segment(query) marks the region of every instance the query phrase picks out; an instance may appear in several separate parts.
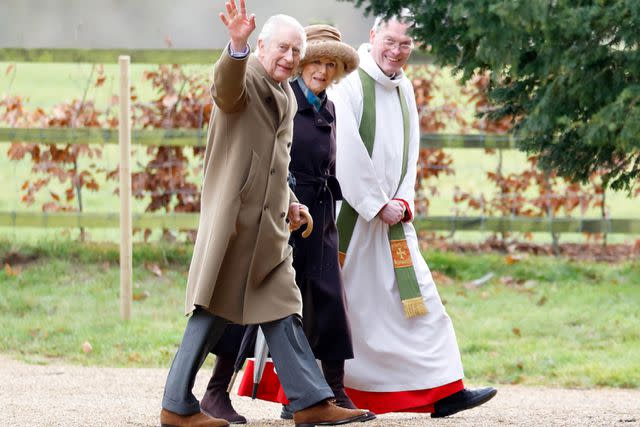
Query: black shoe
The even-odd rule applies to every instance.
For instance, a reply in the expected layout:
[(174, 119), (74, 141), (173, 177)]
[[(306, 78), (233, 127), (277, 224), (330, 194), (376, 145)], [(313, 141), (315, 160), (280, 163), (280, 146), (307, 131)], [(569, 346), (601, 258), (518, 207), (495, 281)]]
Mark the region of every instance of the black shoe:
[(471, 390), (466, 388), (454, 394), (435, 402), (434, 406), (435, 412), (431, 414), (432, 418), (446, 417), (461, 411), (476, 407), (485, 403), (491, 399), (496, 395), (497, 391), (495, 388), (491, 387), (481, 388), (482, 389)]
[(293, 412), (290, 408), (289, 405), (282, 405), (282, 408), (280, 416), (281, 419), (289, 420), (293, 419)]

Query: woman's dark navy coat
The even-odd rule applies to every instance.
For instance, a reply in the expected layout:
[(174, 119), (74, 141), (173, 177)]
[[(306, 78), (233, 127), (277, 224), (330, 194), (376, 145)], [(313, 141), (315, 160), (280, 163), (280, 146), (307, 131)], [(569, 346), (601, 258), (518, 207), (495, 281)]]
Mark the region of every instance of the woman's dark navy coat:
[(301, 290), (303, 302), (303, 323), (306, 335), (317, 359), (324, 360), (341, 360), (353, 358), (350, 329), (348, 322), (345, 297), (338, 259), (338, 236), (335, 224), (335, 201), (342, 198), (335, 172), (336, 149), (335, 142), (335, 112), (333, 103), (326, 98), (319, 113), (310, 105), (297, 82), (293, 81), (291, 85), (298, 104), (298, 111), (294, 119), (294, 129), (289, 170), (295, 178), (295, 193), (300, 202), (308, 207), (314, 221), (314, 230), (306, 240), (301, 237), (301, 230), (292, 234), (292, 244), (294, 248), (293, 266), (296, 272), (296, 282)]

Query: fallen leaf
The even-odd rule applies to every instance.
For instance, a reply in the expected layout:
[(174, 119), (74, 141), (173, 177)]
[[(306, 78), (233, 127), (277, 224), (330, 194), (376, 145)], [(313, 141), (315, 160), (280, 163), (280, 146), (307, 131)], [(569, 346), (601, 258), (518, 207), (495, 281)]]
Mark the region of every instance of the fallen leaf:
[(9, 263), (5, 264), (5, 272), (7, 275), (8, 276), (18, 276), (21, 272), (21, 268), (19, 267), (12, 267)]
[(505, 262), (509, 265), (511, 265), (520, 262), (524, 257), (521, 255), (515, 254), (511, 254), (505, 257)]
[(82, 345), (82, 351), (86, 354), (92, 352), (92, 346), (88, 341), (84, 341)]
[(512, 331), (515, 335), (519, 337), (521, 336), (521, 332), (519, 328), (513, 328)]
[(139, 362), (141, 359), (141, 357), (139, 353), (135, 352), (131, 353), (130, 353), (128, 357), (129, 361), (134, 362)]
[(145, 265), (146, 269), (158, 277), (162, 277), (163, 273), (161, 269), (158, 264), (154, 263), (145, 263)]
[(541, 297), (538, 301), (537, 304), (539, 306), (540, 306), (544, 305), (547, 301), (547, 300), (546, 296)]
[(149, 292), (145, 290), (146, 291), (135, 293), (132, 295), (132, 299), (135, 301), (140, 301), (144, 300), (150, 296), (150, 294)]
[(515, 279), (511, 276), (502, 276), (499, 280), (501, 284), (509, 286), (510, 285), (512, 285), (516, 283)]

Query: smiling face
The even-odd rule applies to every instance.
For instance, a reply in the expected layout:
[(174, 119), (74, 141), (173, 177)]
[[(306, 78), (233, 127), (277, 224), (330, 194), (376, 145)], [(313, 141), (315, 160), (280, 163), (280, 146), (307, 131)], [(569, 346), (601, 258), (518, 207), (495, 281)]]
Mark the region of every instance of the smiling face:
[(322, 92), (334, 81), (337, 71), (338, 65), (336, 60), (330, 58), (324, 57), (312, 61), (304, 65), (301, 75), (307, 87), (316, 95)]
[(257, 57), (271, 78), (277, 82), (281, 83), (288, 80), (297, 68), (301, 58), (302, 42), (301, 35), (297, 29), (288, 25), (282, 25), (274, 31), (267, 43), (262, 40), (258, 40), (259, 52)]
[(413, 48), (413, 39), (407, 34), (410, 25), (396, 20), (392, 20), (381, 24), (377, 30), (371, 30), (370, 35), (370, 42), (372, 46), (371, 53), (375, 61), (379, 67), (388, 77), (398, 73), (408, 60)]

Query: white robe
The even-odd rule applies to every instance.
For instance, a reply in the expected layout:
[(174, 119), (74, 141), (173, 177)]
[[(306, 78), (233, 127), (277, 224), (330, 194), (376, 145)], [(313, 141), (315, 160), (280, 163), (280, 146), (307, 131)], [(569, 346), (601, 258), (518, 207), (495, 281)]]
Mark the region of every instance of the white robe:
[[(376, 125), (374, 149), (370, 158), (358, 133), (363, 109), (362, 85), (357, 71), (350, 74), (330, 91), (329, 98), (335, 103), (337, 130), (337, 176), (345, 199), (359, 214), (346, 256), (343, 271), (355, 357), (345, 363), (345, 386), (364, 391), (387, 392), (430, 389), (462, 379), (463, 369), (452, 323), (442, 303), (428, 267), (420, 252), (414, 227), (410, 222), (403, 225), (420, 289), (428, 310), (428, 315), (408, 319), (404, 314), (395, 277), (388, 236), (388, 226), (375, 216), (391, 198), (405, 199), (414, 212), (414, 189), (420, 137), (419, 120), (411, 82), (404, 75), (392, 80), (381, 71), (369, 53), (370, 45), (362, 45), (359, 50), (361, 68), (375, 79)], [(410, 113), (410, 146), (407, 172), (402, 183), (398, 189), (402, 168), (403, 138), (403, 120), (396, 86), (403, 91)]]

